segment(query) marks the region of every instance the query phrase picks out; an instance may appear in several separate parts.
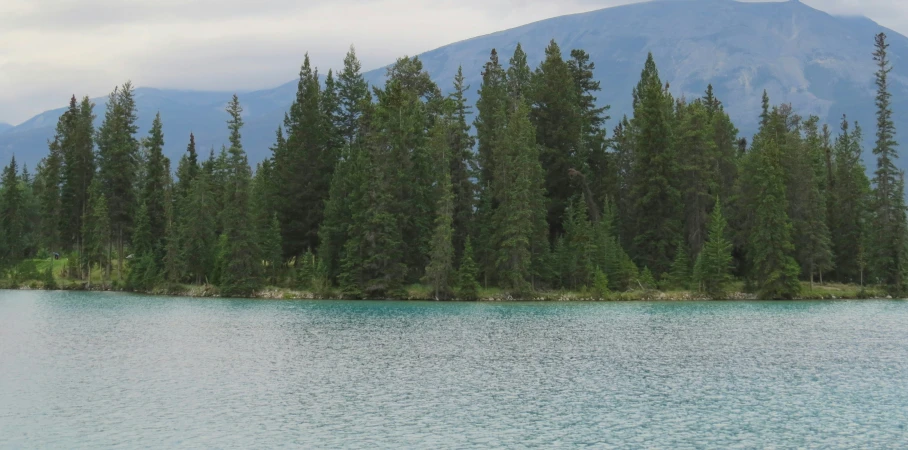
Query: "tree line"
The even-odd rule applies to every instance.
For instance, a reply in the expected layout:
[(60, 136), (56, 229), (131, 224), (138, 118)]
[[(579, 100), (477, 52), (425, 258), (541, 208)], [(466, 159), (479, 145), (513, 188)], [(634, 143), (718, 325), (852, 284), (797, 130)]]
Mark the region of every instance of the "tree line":
[(338, 292), (348, 298), (394, 298), (409, 284), (426, 283), (438, 299), (475, 299), (482, 287), (497, 287), (517, 297), (548, 289), (588, 290), (697, 289), (719, 297), (734, 278), (764, 298), (794, 298), (805, 280), (884, 285), (894, 294), (905, 292), (906, 222), (903, 173), (894, 165), (898, 155), (892, 114), (886, 36), (876, 35), (876, 170), (870, 180), (862, 161), (862, 127), (843, 116), (836, 135), (815, 116), (801, 117), (788, 104), (773, 106), (764, 91), (759, 130), (750, 143), (741, 137), (710, 85), (700, 98), (674, 98), (650, 54), (632, 95), (633, 115), (619, 119), (610, 136), (605, 129), (609, 108), (598, 106), (594, 64), (583, 49), (564, 54), (552, 40), (540, 65), (532, 70), (520, 44), (505, 64), (494, 49), (483, 69), (475, 108), (467, 102), (463, 71), (458, 70), (451, 94), (445, 96), (417, 58), (403, 57), (389, 68), (384, 86), (368, 86), (352, 47), (340, 71), (322, 77), (305, 56), (295, 99), (276, 132), (270, 158), (251, 168), (242, 144), (243, 111), (237, 95), (227, 104), (229, 144), (201, 159), (192, 134), (174, 172), (163, 151), (162, 117), (156, 116), (146, 137), (137, 137), (135, 91), (129, 82), (112, 91), (99, 129), (94, 128), (95, 104), (73, 97), (34, 176), (12, 159), (0, 178), (0, 267), (9, 276), (23, 260), (58, 252), (68, 256), (70, 274), (91, 283), (92, 272), (117, 288), (145, 291), (167, 283), (214, 284), (226, 296), (246, 296), (268, 285)]

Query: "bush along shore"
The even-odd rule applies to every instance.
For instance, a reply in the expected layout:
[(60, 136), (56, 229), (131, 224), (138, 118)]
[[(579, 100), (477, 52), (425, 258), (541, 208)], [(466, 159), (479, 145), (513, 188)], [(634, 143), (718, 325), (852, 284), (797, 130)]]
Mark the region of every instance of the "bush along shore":
[[(163, 154), (165, 117), (158, 114), (144, 136), (139, 136), (135, 92), (130, 82), (114, 89), (100, 112), (89, 99), (71, 99), (45, 157), (32, 172), (11, 159), (0, 175), (0, 284), (196, 295), (373, 299), (614, 299), (902, 297), (908, 290), (908, 221), (893, 111), (889, 75), (892, 69), (885, 34), (878, 34), (865, 69), (876, 69), (875, 167), (870, 178), (863, 158), (863, 130), (845, 117), (831, 128), (814, 116), (803, 117), (788, 104), (773, 105), (764, 91), (757, 134), (743, 138), (709, 84), (700, 96), (675, 97), (650, 54), (643, 63), (639, 84), (624, 97), (633, 107), (630, 117), (609, 118), (589, 55), (582, 49), (563, 50), (553, 40), (536, 59), (517, 46), (508, 60), (492, 49), (479, 86), (465, 86), (462, 70), (449, 88), (437, 85), (418, 58), (402, 57), (390, 66), (382, 85), (368, 86), (352, 47), (339, 71), (322, 75), (304, 58), (297, 92), (266, 158), (250, 166), (242, 136), (245, 115), (239, 97), (225, 98), (228, 139), (204, 158), (190, 134), (185, 154), (173, 162)], [(832, 283), (880, 286), (869, 289)]]
[[(725, 290), (709, 294), (701, 290), (669, 289), (660, 290), (658, 285), (650, 288), (638, 283), (638, 289), (619, 292), (607, 290), (585, 289), (577, 291), (555, 290), (518, 294), (495, 289), (478, 288), (474, 295), (464, 298), (453, 296), (438, 298), (429, 285), (413, 285), (405, 287), (394, 297), (383, 298), (387, 300), (429, 301), (439, 300), (496, 302), (525, 301), (567, 302), (572, 301), (695, 301), (718, 300), (760, 300), (756, 292), (744, 292), (746, 287), (743, 283), (733, 282), (725, 286)], [(29, 270), (13, 272), (19, 276), (0, 281), (0, 289), (124, 292), (147, 295), (204, 298), (237, 298), (223, 295), (218, 287), (210, 284), (161, 284), (145, 290), (124, 290), (121, 283), (116, 281), (108, 282), (100, 278), (90, 281), (62, 277), (65, 272), (65, 262), (54, 269), (48, 261), (43, 261), (43, 270), (36, 270), (40, 264), (25, 264)], [(883, 286), (869, 287), (832, 283), (812, 285), (804, 282), (796, 300), (892, 299)], [(295, 288), (268, 286), (241, 298), (260, 299), (309, 300), (333, 300), (356, 299), (335, 288)]]

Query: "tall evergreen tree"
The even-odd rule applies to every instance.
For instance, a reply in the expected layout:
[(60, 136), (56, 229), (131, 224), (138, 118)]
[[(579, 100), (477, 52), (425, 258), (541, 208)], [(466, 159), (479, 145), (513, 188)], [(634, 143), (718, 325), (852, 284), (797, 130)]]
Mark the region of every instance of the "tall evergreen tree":
[(139, 143), (135, 137), (137, 130), (137, 109), (134, 96), (134, 90), (130, 82), (126, 82), (122, 87), (115, 88), (108, 98), (104, 120), (97, 133), (98, 157), (98, 175), (101, 180), (102, 190), (107, 200), (110, 212), (112, 233), (116, 243), (118, 259), (118, 275), (123, 273), (122, 263), (125, 252), (125, 245), (131, 233), (133, 209), (137, 198), (134, 182), (138, 168)]
[(212, 274), (214, 255), (217, 236), (216, 213), (216, 204), (211, 186), (211, 176), (203, 170), (191, 183), (188, 197), (181, 210), (180, 233), (179, 239), (181, 250), (180, 255), (184, 262), (188, 275), (196, 284), (200, 284)]
[(875, 146), (873, 152), (877, 157), (877, 169), (873, 180), (874, 188), (873, 217), (872, 231), (873, 235), (873, 272), (878, 279), (896, 293), (904, 292), (906, 285), (905, 275), (907, 251), (906, 244), (907, 232), (904, 181), (904, 173), (896, 167), (895, 162), (898, 157), (895, 126), (892, 116), (891, 96), (888, 79), (892, 69), (888, 56), (888, 44), (884, 32), (875, 36), (875, 50), (873, 57), (877, 64), (876, 83), (877, 129)]
[(39, 206), (39, 216), (40, 220), (38, 225), (40, 232), (42, 246), (50, 251), (60, 251), (61, 233), (60, 228), (62, 223), (60, 188), (62, 165), (62, 159), (59, 134), (49, 144), (49, 153), (39, 164), (35, 180), (36, 195)]
[(148, 137), (142, 141), (145, 152), (144, 186), (141, 195), (142, 201), (146, 205), (155, 255), (158, 262), (163, 255), (163, 244), (167, 229), (165, 193), (170, 183), (170, 173), (169, 162), (163, 154), (164, 139), (163, 134), (163, 124), (159, 112), (153, 121)]
[(753, 224), (748, 238), (749, 252), (753, 273), (761, 298), (774, 299), (791, 299), (801, 291), (798, 276), (800, 269), (793, 256), (795, 250), (791, 237), (792, 225), (787, 213), (787, 201), (785, 191), (785, 182), (778, 145), (772, 139), (757, 142), (758, 147), (752, 150), (755, 171), (753, 175), (754, 185), (759, 187), (761, 193), (755, 197)]
[(497, 51), (492, 49), (489, 61), (483, 66), (482, 83), (478, 92), (479, 97), (476, 103), (477, 115), (474, 121), (477, 143), (477, 158), (480, 169), (478, 179), (478, 198), (475, 225), (473, 235), (478, 250), (476, 256), (483, 273), (486, 285), (494, 273), (496, 264), (493, 237), (493, 215), (497, 205), (496, 195), (492, 188), (496, 170), (494, 166), (495, 154), (499, 152), (496, 148), (504, 141), (502, 136), (507, 124), (507, 111), (509, 99), (507, 75), (500, 63)]
[(578, 93), (570, 66), (563, 58), (559, 46), (552, 40), (545, 51), (545, 57), (533, 76), (533, 84), (529, 98), (532, 104), (531, 119), (536, 129), (536, 138), (540, 148), (542, 165), (546, 172), (545, 180), (550, 238), (563, 233), (564, 212), (571, 200), (579, 191), (570, 180), (571, 169), (583, 172), (588, 158), (588, 148), (581, 148), (580, 141), (584, 123), (578, 100)]
[(241, 143), (242, 114), (243, 110), (235, 94), (227, 107), (230, 142), (224, 215), (223, 234), (226, 238), (226, 248), (221, 262), (222, 272), (220, 278), (221, 294), (228, 296), (244, 296), (255, 292), (260, 286), (261, 259), (251, 215), (250, 196), (251, 173), (246, 154)]
[(455, 207), (454, 194), (449, 166), (449, 160), (453, 158), (448, 151), (447, 130), (443, 124), (436, 124), (432, 131), (431, 144), (442, 167), (438, 185), (438, 197), (434, 228), (431, 240), (429, 264), (426, 268), (426, 279), (433, 290), (435, 299), (439, 300), (448, 298), (452, 290), (454, 269), (454, 212)]
[(606, 176), (609, 169), (606, 138), (603, 128), (604, 123), (611, 118), (607, 114), (611, 106), (598, 106), (596, 93), (601, 91), (600, 82), (595, 80), (594, 76), (595, 64), (590, 60), (590, 56), (583, 50), (574, 48), (571, 52), (571, 57), (568, 63), (572, 75), (582, 122), (580, 136), (580, 152), (587, 155), (586, 167), (587, 175), (584, 180), (592, 197), (587, 199), (591, 211), (608, 196), (606, 187), (609, 181)]
[(79, 105), (73, 95), (69, 108), (60, 119), (62, 127), (58, 124), (58, 134), (61, 138), (61, 146), (63, 161), (62, 171), (61, 204), (64, 214), (61, 218), (64, 222), (66, 228), (74, 231), (64, 236), (68, 246), (77, 245), (83, 217), (87, 214), (91, 214), (88, 203), (89, 187), (95, 172), (93, 135), (94, 131), (93, 124), (93, 105), (86, 96)]
[(307, 54), (302, 65), (296, 98), (284, 122), (284, 129), (288, 132), (285, 151), (274, 156), (275, 180), (284, 193), (283, 200), (278, 206), (278, 215), (281, 225), (284, 256), (288, 259), (298, 256), (317, 246), (318, 227), (323, 217), (323, 210), (330, 186), (330, 178), (334, 169), (335, 159), (332, 150), (328, 148), (326, 129), (327, 120), (322, 109), (322, 93), (317, 71), (312, 68)]
[(494, 239), (497, 248), (496, 271), (500, 286), (517, 294), (527, 293), (532, 287), (530, 282), (532, 250), (531, 242), (537, 235), (534, 225), (543, 213), (541, 209), (542, 202), (536, 198), (541, 196), (542, 175), (533, 128), (529, 118), (529, 107), (525, 102), (517, 101), (515, 111), (511, 113), (501, 147), (497, 150), (493, 164), (496, 169), (492, 188), (499, 206), (493, 213)]
[(671, 264), (674, 248), (681, 235), (681, 195), (677, 185), (679, 178), (678, 158), (672, 146), (672, 134), (667, 105), (668, 100), (662, 85), (651, 53), (648, 58), (637, 89), (634, 116), (631, 124), (633, 129), (634, 171), (630, 194), (633, 200), (632, 212), (634, 228), (638, 231), (633, 241), (634, 255), (639, 265), (648, 267), (658, 274), (665, 272)]
[(834, 147), (834, 169), (828, 204), (834, 209), (828, 217), (834, 256), (835, 277), (839, 282), (853, 283), (863, 280), (862, 268), (855, 255), (864, 254), (868, 242), (870, 185), (862, 159), (863, 151), (861, 147), (862, 135), (860, 127), (856, 124), (853, 132), (849, 132), (849, 125), (847, 118), (843, 116), (840, 134), (836, 139)]
[(450, 172), (454, 199), (453, 224), (453, 243), (456, 255), (461, 255), (467, 238), (470, 236), (475, 206), (476, 188), (473, 181), (477, 173), (477, 164), (473, 150), (475, 139), (470, 134), (470, 127), (467, 121), (467, 116), (471, 115), (471, 109), (466, 98), (466, 92), (470, 87), (464, 84), (463, 68), (459, 68), (454, 80), (454, 90), (449, 98), (453, 103), (453, 110), (449, 120), (451, 124), (449, 133), (451, 153), (450, 162)]
[(0, 181), (0, 269), (11, 267), (23, 258), (24, 215), (25, 214), (17, 164), (14, 155), (8, 166), (4, 167)]

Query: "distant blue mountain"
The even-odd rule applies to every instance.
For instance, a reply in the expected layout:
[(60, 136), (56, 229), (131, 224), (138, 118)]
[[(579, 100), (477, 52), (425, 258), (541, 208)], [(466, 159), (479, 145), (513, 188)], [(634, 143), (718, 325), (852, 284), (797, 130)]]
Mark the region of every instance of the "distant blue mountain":
[[(908, 131), (908, 39), (865, 18), (832, 16), (795, 1), (776, 3), (741, 3), (730, 0), (665, 0), (617, 7), (554, 18), (451, 44), (419, 55), (428, 71), (445, 90), (451, 87), (457, 67), (462, 64), (473, 101), (479, 86), (481, 69), (493, 47), (497, 49), (505, 63), (520, 41), (534, 66), (538, 64), (549, 41), (555, 38), (565, 53), (580, 47), (590, 54), (603, 89), (598, 101), (612, 106), (610, 126), (630, 110), (631, 94), (648, 52), (653, 52), (663, 80), (669, 82), (675, 96), (698, 97), (710, 82), (745, 137), (755, 132), (762, 91), (767, 90), (774, 103), (791, 103), (801, 115), (817, 114), (835, 130), (843, 112), (864, 125), (868, 143), (874, 130), (873, 35), (882, 31), (890, 35), (894, 108), (897, 126)], [(162, 112), (167, 154), (175, 161), (184, 150), (191, 130), (202, 148), (219, 147), (227, 140), (225, 105), (232, 93), (165, 90), (142, 88), (137, 90), (141, 132), (146, 131), (156, 111)], [(297, 83), (295, 79), (277, 88), (239, 94), (245, 111), (244, 145), (253, 163), (267, 157), (277, 128), (294, 97)], [(44, 153), (62, 109), (45, 112), (0, 135), (0, 160), (6, 160), (12, 152), (32, 166)], [(380, 69), (365, 74), (370, 83), (382, 83), (386, 70)], [(98, 118), (103, 117), (104, 98), (96, 100)]]
[(13, 125), (5, 123), (0, 123), (0, 134), (1, 134), (8, 130), (13, 128)]

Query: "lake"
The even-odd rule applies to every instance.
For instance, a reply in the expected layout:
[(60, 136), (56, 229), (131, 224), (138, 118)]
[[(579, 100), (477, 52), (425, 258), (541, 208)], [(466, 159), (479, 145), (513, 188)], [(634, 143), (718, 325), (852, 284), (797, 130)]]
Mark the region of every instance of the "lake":
[(459, 448), (580, 446), (636, 448), (895, 448), (908, 446), (908, 301), (617, 303), (461, 303), (231, 300), (171, 298), (101, 293), (0, 291), (0, 448), (97, 448), (101, 447), (260, 448), (286, 447), (351, 448)]

